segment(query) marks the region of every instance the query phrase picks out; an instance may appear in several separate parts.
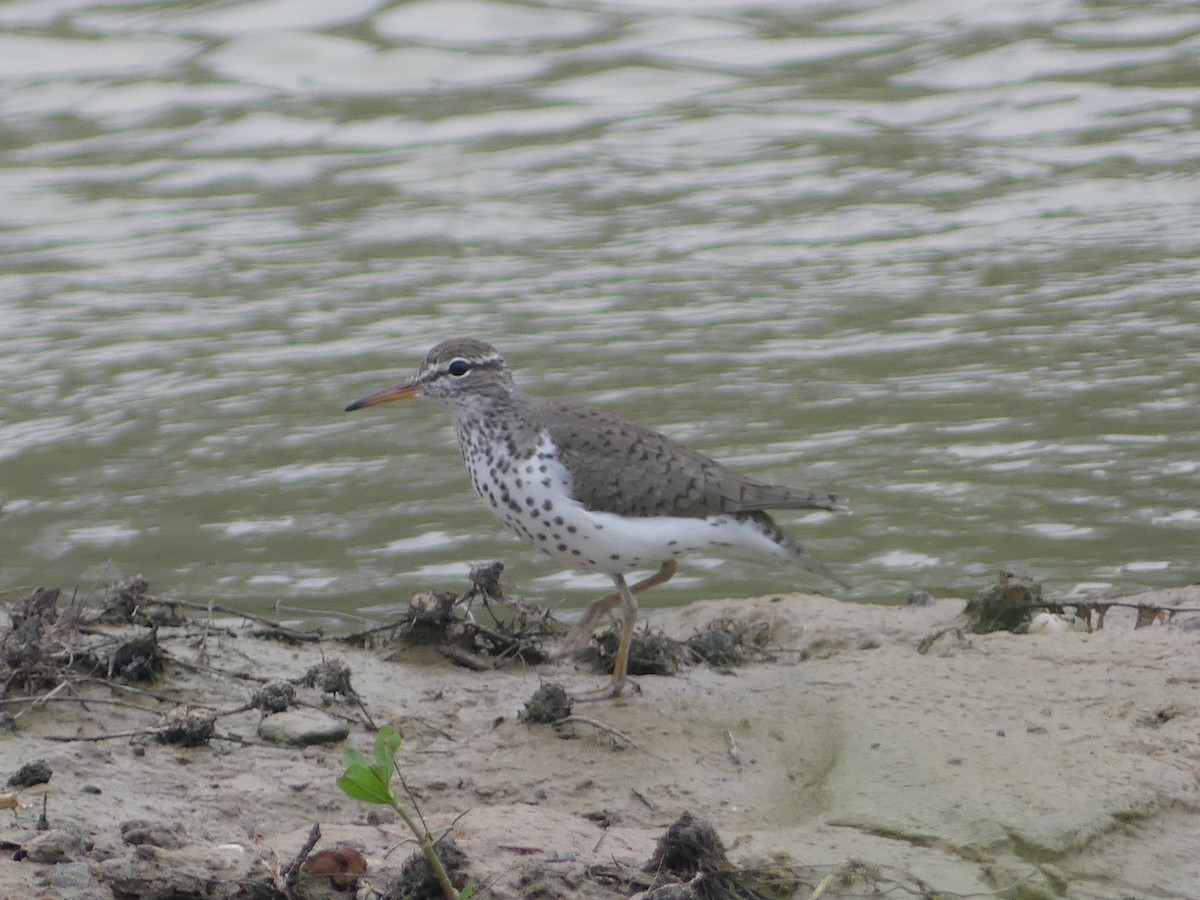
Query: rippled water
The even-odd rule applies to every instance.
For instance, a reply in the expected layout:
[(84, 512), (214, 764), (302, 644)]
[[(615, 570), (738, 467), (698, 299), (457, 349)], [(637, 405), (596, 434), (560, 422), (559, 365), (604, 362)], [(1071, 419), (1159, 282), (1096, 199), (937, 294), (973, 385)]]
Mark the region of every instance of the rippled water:
[[(161, 593), (254, 606), (381, 610), (420, 587), (460, 586), (466, 560), (504, 558), (511, 589), (550, 601), (586, 602), (605, 580), (563, 571), (505, 535), (472, 497), (440, 409), (418, 403), (343, 414), (344, 403), (409, 373), (429, 345), (450, 334), (478, 334), (500, 345), (529, 389), (584, 399), (667, 432), (761, 477), (848, 494), (853, 516), (779, 516), (824, 561), (854, 581), (856, 599), (897, 601), (916, 586), (938, 593), (973, 591), (1004, 564), (1019, 564), (1055, 590), (1107, 593), (1195, 580), (1200, 516), (1197, 397), (1200, 374), (1200, 94), (1196, 82), (1200, 11), (1190, 3), (979, 2), (654, 2), (503, 3), (480, 0), (274, 0), (221, 4), (11, 0), (0, 8), (0, 589), (43, 583), (88, 588), (124, 573), (143, 571)], [(647, 603), (826, 586), (766, 567), (697, 559)]]

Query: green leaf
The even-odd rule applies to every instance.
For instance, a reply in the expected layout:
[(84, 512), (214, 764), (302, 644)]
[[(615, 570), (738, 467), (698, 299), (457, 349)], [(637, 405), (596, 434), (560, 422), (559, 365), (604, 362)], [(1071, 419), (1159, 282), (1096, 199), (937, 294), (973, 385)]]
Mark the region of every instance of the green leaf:
[(338, 787), (351, 797), (363, 802), (387, 805), (393, 805), (396, 801), (395, 795), (388, 783), (381, 780), (376, 772), (368, 765), (353, 764), (347, 767), (346, 772), (336, 780)]
[(375, 740), (374, 749), (375, 761), (379, 771), (386, 779), (390, 781), (395, 765), (394, 756), (402, 744), (404, 738), (392, 725), (385, 725), (378, 733)]
[(356, 748), (348, 744), (343, 747), (343, 755), (344, 765), (348, 768), (357, 765), (367, 768), (371, 768), (372, 764), (366, 755)]

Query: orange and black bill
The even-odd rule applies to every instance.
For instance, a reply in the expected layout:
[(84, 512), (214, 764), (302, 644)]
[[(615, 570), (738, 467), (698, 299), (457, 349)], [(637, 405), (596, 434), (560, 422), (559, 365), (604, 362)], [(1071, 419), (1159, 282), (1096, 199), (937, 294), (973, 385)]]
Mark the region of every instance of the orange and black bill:
[(346, 411), (351, 411), (392, 401), (411, 399), (419, 393), (421, 385), (413, 379), (399, 385), (376, 392), (353, 402), (346, 407)]

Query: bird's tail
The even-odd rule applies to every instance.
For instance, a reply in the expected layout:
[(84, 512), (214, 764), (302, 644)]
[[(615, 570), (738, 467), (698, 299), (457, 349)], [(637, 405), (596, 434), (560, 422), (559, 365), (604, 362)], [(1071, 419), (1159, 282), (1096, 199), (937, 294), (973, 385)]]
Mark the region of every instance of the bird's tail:
[(833, 582), (846, 590), (852, 589), (850, 584), (810, 554), (798, 544), (765, 512), (745, 513), (745, 518), (752, 520), (768, 538), (778, 545), (787, 559), (795, 565), (805, 570), (819, 575)]

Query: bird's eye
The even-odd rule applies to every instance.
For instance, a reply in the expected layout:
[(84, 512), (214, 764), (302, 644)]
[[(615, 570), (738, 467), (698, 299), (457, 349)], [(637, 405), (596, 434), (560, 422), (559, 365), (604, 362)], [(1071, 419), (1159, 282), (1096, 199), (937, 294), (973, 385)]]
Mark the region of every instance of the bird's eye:
[(461, 377), (467, 374), (471, 367), (465, 359), (457, 358), (450, 362), (447, 368), (448, 373), (455, 377)]

